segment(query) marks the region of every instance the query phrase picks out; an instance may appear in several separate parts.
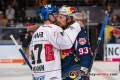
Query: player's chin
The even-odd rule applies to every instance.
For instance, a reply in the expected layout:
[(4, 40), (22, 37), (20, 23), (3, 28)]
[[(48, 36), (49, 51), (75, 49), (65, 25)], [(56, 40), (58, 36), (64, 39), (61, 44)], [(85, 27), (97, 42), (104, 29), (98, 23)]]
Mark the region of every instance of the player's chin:
[(59, 23), (56, 24), (61, 27), (62, 25)]

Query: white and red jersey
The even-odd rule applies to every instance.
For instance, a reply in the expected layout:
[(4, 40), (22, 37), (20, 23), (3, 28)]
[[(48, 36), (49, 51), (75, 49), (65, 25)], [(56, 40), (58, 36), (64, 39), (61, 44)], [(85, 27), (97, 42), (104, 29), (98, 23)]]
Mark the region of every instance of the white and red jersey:
[(60, 27), (53, 24), (45, 25), (40, 26), (33, 35), (32, 38), (29, 50), (30, 54), (30, 63), (32, 66), (32, 72), (33, 80), (62, 80), (61, 75), (61, 66), (60, 53), (60, 49), (68, 49), (72, 47), (74, 42), (75, 42), (75, 40), (77, 36), (81, 29), (78, 23), (75, 23), (73, 24), (67, 29), (63, 31)]

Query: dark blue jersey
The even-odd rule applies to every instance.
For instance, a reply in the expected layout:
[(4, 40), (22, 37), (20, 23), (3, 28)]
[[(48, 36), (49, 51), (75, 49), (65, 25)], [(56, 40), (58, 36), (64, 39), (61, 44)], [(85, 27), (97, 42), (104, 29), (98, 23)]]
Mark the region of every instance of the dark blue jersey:
[[(82, 27), (81, 30), (78, 35), (76, 39), (74, 46), (73, 46), (73, 48), (75, 50), (75, 53), (79, 60), (79, 64), (80, 66), (88, 68), (90, 64), (90, 62), (92, 58), (92, 52), (91, 52), (91, 48), (89, 43), (88, 38), (84, 29)], [(87, 61), (87, 62), (86, 61)], [(86, 62), (86, 63), (85, 63)]]
[(76, 74), (76, 77), (75, 76), (74, 74), (74, 77), (72, 73), (74, 73), (80, 71), (81, 66), (82, 67), (88, 68), (90, 64), (90, 62), (92, 58), (91, 50), (87, 36), (84, 29), (82, 27), (81, 30), (78, 35), (72, 49), (62, 50), (61, 52), (61, 56), (62, 60), (61, 58), (62, 68), (62, 77), (63, 79), (67, 77), (69, 77), (73, 79), (74, 80), (74, 78), (76, 78), (77, 76)]
[(62, 70), (62, 78), (65, 79), (66, 77), (70, 77), (70, 73), (72, 73), (72, 71), (76, 71), (80, 69), (80, 65), (78, 64), (78, 60), (74, 53), (72, 52), (74, 52), (73, 49), (69, 49), (65, 50), (61, 50), (61, 56)]

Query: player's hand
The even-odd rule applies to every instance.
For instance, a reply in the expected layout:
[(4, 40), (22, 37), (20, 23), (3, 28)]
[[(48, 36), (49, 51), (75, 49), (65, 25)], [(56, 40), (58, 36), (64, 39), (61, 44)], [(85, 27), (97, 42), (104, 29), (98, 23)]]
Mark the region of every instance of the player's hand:
[(80, 27), (85, 27), (83, 23), (81, 21), (77, 21), (75, 22), (79, 23)]
[(35, 31), (39, 28), (38, 27), (37, 25), (35, 25), (27, 27), (27, 31)]
[(89, 80), (89, 75), (85, 74), (85, 72), (81, 70), (80, 71), (79, 75), (82, 77), (78, 80)]
[(20, 38), (18, 38), (19, 43), (20, 42)]

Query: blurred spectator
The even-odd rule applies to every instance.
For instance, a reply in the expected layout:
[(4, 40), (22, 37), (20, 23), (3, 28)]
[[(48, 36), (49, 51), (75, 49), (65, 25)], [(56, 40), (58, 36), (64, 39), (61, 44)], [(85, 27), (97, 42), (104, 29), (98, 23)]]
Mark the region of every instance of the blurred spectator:
[(23, 7), (21, 10), (20, 8), (19, 17), (25, 18), (26, 16), (25, 12), (25, 8)]
[(10, 25), (10, 27), (15, 27), (15, 23), (14, 20), (11, 20)]
[(27, 27), (32, 26), (32, 25), (28, 20), (24, 25), (24, 27)]
[(41, 21), (41, 20), (40, 16), (36, 16), (34, 17), (33, 18), (33, 23), (40, 23)]
[(17, 19), (16, 26), (14, 27), (19, 28), (24, 27), (23, 24), (24, 23), (22, 23), (18, 20)]
[(17, 19), (22, 23), (25, 23), (25, 17), (21, 17)]
[(113, 10), (109, 4), (108, 4), (106, 9), (105, 10), (105, 14), (108, 13), (109, 15), (110, 17), (113, 12)]
[(109, 42), (111, 43), (115, 43), (116, 41), (116, 39), (112, 31), (110, 33), (110, 38)]
[(6, 16), (8, 20), (9, 23), (10, 21), (15, 19), (14, 18), (15, 11), (10, 4), (9, 6), (8, 4), (8, 9), (6, 11)]
[(13, 0), (12, 2), (12, 6), (16, 11), (18, 8), (18, 2), (15, 0)]
[(16, 0), (12, 0), (12, 6), (15, 11), (15, 18), (18, 18), (18, 11), (19, 7), (18, 6), (18, 2)]
[(26, 17), (25, 20), (27, 22), (32, 23), (32, 17), (28, 16), (30, 17)]
[[(30, 41), (31, 41), (31, 37), (28, 32), (24, 32), (26, 33), (20, 36), (19, 37), (18, 39), (21, 43), (22, 41), (22, 50), (25, 54), (28, 59), (29, 57), (29, 47), (28, 49), (29, 45)], [(22, 64), (25, 65), (27, 63), (25, 62)]]
[(10, 23), (7, 24), (6, 27), (15, 27), (15, 25), (14, 20), (11, 20)]
[(119, 19), (118, 15), (114, 14), (116, 15), (112, 15), (114, 16), (109, 20), (108, 24), (109, 22), (109, 25), (114, 26), (118, 26), (119, 24)]
[(39, 4), (36, 8), (36, 15), (39, 16), (40, 10), (42, 6), (41, 7), (41, 3), (39, 3)]

